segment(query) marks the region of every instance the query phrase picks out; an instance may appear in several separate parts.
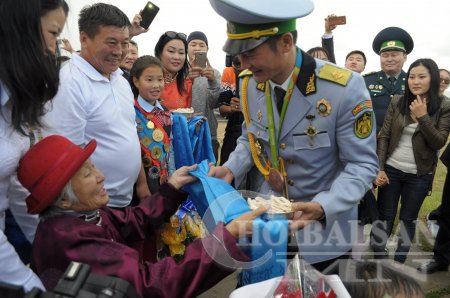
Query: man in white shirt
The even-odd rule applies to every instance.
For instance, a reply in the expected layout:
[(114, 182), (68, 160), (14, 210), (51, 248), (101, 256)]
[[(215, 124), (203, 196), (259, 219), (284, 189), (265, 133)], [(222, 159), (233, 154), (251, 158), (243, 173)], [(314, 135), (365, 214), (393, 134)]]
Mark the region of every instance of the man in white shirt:
[(133, 186), (137, 179), (141, 164), (140, 147), (135, 124), (135, 113), (133, 105), (133, 95), (129, 84), (122, 76), (122, 72), (119, 68), (121, 62), (127, 53), (130, 35), (129, 29), (131, 25), (126, 15), (120, 9), (110, 4), (98, 3), (81, 10), (79, 20), (79, 25), (81, 49), (80, 54), (74, 54), (70, 62), (61, 69), (60, 77), (61, 85), (48, 114), (45, 116), (49, 134), (59, 134), (65, 136), (75, 143), (81, 145), (86, 144), (93, 139), (97, 140), (97, 149), (92, 156), (92, 160), (108, 178), (104, 183), (110, 197), (109, 206), (118, 208), (128, 206), (132, 198)]

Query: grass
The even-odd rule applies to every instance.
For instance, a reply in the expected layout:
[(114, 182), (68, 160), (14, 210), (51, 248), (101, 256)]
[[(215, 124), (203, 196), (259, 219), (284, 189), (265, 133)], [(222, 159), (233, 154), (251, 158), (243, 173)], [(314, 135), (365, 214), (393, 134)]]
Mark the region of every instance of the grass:
[(431, 195), (426, 197), (422, 206), (419, 212), (419, 219), (425, 221), (425, 216), (433, 210), (437, 208), (441, 203), (443, 187), (446, 175), (447, 168), (439, 161), (434, 178), (432, 191)]
[(426, 293), (426, 298), (438, 298), (443, 297), (450, 294), (450, 286), (436, 290), (431, 290), (427, 292)]

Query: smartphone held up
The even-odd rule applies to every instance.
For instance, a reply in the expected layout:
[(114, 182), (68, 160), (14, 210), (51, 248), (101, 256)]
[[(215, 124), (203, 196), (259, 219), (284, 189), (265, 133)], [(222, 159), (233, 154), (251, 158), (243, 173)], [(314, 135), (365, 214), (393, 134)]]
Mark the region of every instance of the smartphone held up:
[(328, 22), (329, 26), (345, 25), (346, 23), (346, 16), (331, 16), (329, 17), (328, 18)]
[(207, 52), (203, 51), (198, 51), (194, 53), (195, 57), (194, 63), (195, 61), (195, 66), (201, 67), (202, 68), (206, 68), (207, 56)]
[(142, 20), (139, 25), (145, 29), (148, 29), (150, 25), (153, 21), (159, 11), (159, 7), (157, 6), (153, 3), (149, 1), (148, 1), (146, 5), (143, 9), (140, 14), (142, 18)]

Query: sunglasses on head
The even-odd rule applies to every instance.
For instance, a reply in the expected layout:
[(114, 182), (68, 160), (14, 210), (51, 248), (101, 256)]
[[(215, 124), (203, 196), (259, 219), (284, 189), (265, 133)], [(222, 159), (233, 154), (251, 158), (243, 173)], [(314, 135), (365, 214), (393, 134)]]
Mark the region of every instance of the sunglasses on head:
[(184, 40), (188, 39), (187, 38), (186, 34), (183, 33), (179, 33), (174, 31), (166, 31), (164, 35), (165, 35), (170, 38), (175, 39), (173, 38), (178, 38)]
[(450, 79), (448, 78), (440, 78), (440, 82), (444, 82), (442, 83), (449, 85), (450, 83)]

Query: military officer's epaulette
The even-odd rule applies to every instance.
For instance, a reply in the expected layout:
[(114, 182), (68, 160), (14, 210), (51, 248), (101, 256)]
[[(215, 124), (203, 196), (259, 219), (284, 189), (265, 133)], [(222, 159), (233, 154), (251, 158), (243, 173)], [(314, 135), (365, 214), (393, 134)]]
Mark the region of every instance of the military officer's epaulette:
[(334, 65), (326, 63), (319, 71), (319, 73), (318, 77), (322, 79), (337, 83), (338, 84), (345, 86), (347, 85), (348, 81), (352, 75), (352, 72), (346, 69), (344, 69)]
[(243, 71), (239, 73), (239, 78), (241, 78), (247, 76), (251, 76), (253, 75), (251, 71), (247, 69), (243, 70)]
[(373, 71), (362, 75), (364, 77), (373, 75), (379, 72), (377, 71)]

